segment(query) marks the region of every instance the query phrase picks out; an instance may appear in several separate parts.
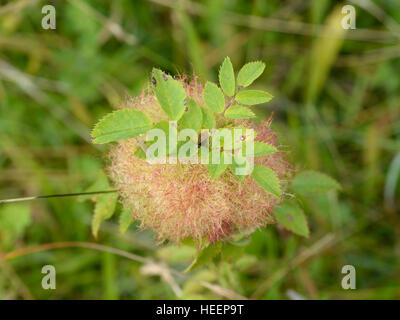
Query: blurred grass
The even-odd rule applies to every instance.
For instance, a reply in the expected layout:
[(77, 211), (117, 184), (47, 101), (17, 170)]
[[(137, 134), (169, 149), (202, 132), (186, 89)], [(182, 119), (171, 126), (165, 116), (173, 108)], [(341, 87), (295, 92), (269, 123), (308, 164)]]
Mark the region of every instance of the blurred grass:
[[(141, 91), (152, 67), (157, 66), (174, 74), (194, 72), (203, 79), (216, 79), (217, 66), (225, 56), (230, 56), (236, 68), (247, 61), (259, 59), (267, 62), (267, 69), (256, 85), (269, 91), (276, 97), (270, 104), (257, 108), (258, 114), (275, 114), (274, 127), (278, 130), (280, 141), (297, 169), (313, 168), (334, 176), (344, 187), (344, 191), (303, 200), (311, 229), (310, 239), (301, 239), (273, 226), (255, 232), (247, 246), (224, 248), (224, 261), (191, 274), (189, 279), (177, 279), (185, 298), (217, 298), (215, 293), (196, 282), (200, 280), (221, 285), (245, 296), (269, 299), (286, 299), (288, 289), (312, 299), (400, 299), (400, 261), (399, 178), (394, 169), (387, 173), (400, 149), (400, 43), (399, 39), (400, 5), (396, 0), (372, 2), (376, 6), (357, 7), (357, 30), (339, 30), (341, 4), (336, 1), (289, 1), (239, 0), (171, 1), (167, 0), (135, 1), (53, 1), (57, 11), (57, 30), (41, 29), (41, 9), (45, 1), (15, 1), (1, 2), (0, 18), (0, 198), (81, 191), (93, 183), (103, 165), (104, 148), (97, 149), (89, 141), (89, 131), (98, 118)], [(145, 275), (140, 263), (88, 249), (71, 248), (42, 252), (3, 262), (0, 266), (0, 298), (47, 299), (115, 298), (132, 299), (176, 298), (171, 283), (157, 276)], [(150, 232), (138, 232), (133, 225), (124, 236), (118, 233), (117, 217), (103, 224), (97, 241), (91, 237), (90, 224), (93, 208), (92, 203), (66, 198), (26, 203), (31, 222), (16, 214), (11, 227), (5, 216), (21, 208), (10, 205), (0, 205), (0, 251), (7, 252), (20, 248), (56, 241), (96, 241), (149, 258), (160, 259), (181, 271), (189, 264), (192, 252), (186, 247), (173, 247), (165, 254), (169, 246), (157, 247)], [(57, 291), (46, 291), (41, 288), (41, 267), (52, 263), (57, 269)], [(357, 291), (341, 290), (341, 267), (346, 264), (355, 265), (357, 272)], [(338, 33), (322, 29), (323, 24), (335, 26)], [(384, 203), (390, 193), (394, 201)]]

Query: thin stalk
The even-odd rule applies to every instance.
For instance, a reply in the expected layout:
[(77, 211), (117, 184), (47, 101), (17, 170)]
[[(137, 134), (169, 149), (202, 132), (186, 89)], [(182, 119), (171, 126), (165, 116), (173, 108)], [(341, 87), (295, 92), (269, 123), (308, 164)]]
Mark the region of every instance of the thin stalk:
[(102, 191), (87, 192), (73, 193), (61, 194), (45, 195), (26, 197), (16, 198), (6, 199), (0, 200), (0, 204), (5, 203), (19, 202), (24, 201), (28, 201), (40, 199), (55, 198), (64, 197), (68, 197), (84, 195), (100, 194), (111, 193), (117, 192), (117, 190), (106, 190)]

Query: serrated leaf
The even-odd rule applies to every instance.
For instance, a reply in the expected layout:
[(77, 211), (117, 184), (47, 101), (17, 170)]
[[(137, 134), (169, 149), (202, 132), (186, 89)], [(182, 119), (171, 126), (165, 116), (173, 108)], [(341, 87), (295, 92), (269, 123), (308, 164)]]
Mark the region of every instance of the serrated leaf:
[(259, 185), (266, 191), (279, 198), (281, 195), (281, 190), (279, 180), (277, 176), (274, 171), (269, 168), (265, 166), (259, 165), (254, 165), (254, 168), (252, 173), (251, 174), (252, 176)]
[(188, 272), (197, 268), (209, 262), (215, 257), (219, 254), (222, 248), (222, 243), (218, 242), (215, 244), (211, 244), (206, 247), (199, 252), (194, 260), (191, 264), (184, 272)]
[(184, 101), (186, 97), (186, 93), (184, 88), (181, 82), (174, 80), (171, 76), (166, 74), (158, 69), (153, 69), (152, 76), (152, 80), (155, 94), (160, 105), (171, 121), (172, 120), (179, 120), (182, 116), (184, 112), (185, 108)]
[(245, 159), (245, 163), (241, 165), (237, 164), (236, 160), (235, 162), (235, 157), (233, 157), (232, 162), (230, 166), (233, 172), (239, 179), (241, 181), (244, 179), (245, 175), (237, 175), (236, 173), (236, 169), (238, 168), (242, 168), (246, 167), (247, 160), (246, 157), (264, 156), (268, 155), (278, 151), (277, 150), (273, 145), (267, 143), (256, 141), (254, 141), (254, 150), (253, 154), (246, 154), (246, 148), (247, 144), (245, 142), (242, 147), (242, 148), (236, 151), (235, 152), (235, 156), (238, 157), (238, 156), (244, 159)]
[(238, 92), (235, 98), (236, 101), (241, 104), (248, 105), (253, 105), (258, 104), (265, 103), (269, 101), (274, 97), (268, 93), (264, 91), (258, 90), (243, 90)]
[(336, 189), (337, 190), (341, 189), (341, 185), (337, 181), (330, 177), (322, 173), (314, 171), (306, 171), (300, 173), (296, 175), (292, 182), (292, 187), (294, 191), (304, 195), (320, 194), (332, 190)]
[(255, 118), (256, 116), (249, 108), (238, 105), (234, 105), (234, 106), (229, 107), (225, 113), (225, 115), (227, 118), (234, 119), (242, 119)]
[(274, 146), (270, 144), (262, 142), (256, 141), (254, 143), (254, 156), (263, 156), (277, 152), (277, 148)]
[(132, 109), (122, 109), (113, 112), (107, 115), (96, 124), (91, 134), (94, 143), (100, 144), (131, 138), (137, 136), (146, 132), (152, 128), (152, 122), (143, 112)]
[(128, 228), (134, 220), (134, 219), (131, 213), (131, 210), (124, 208), (121, 212), (119, 220), (119, 229), (122, 234), (124, 234)]
[(215, 84), (211, 82), (207, 82), (203, 93), (204, 101), (207, 107), (217, 113), (222, 113), (224, 109), (225, 105), (225, 99), (223, 94), (219, 87)]
[(186, 108), (184, 113), (180, 120), (178, 122), (178, 126), (179, 130), (182, 130), (188, 128), (195, 130), (196, 132), (200, 131), (202, 125), (203, 115), (202, 111), (195, 101), (192, 99), (188, 99)]
[(213, 114), (209, 109), (205, 108), (201, 108), (202, 113), (203, 117), (202, 126), (207, 129), (212, 129), (216, 128), (216, 120)]
[(251, 62), (244, 65), (239, 72), (237, 78), (238, 86), (246, 87), (253, 83), (263, 72), (265, 68), (265, 64), (262, 62), (259, 61), (255, 62)]
[(114, 213), (117, 201), (118, 195), (117, 193), (109, 193), (107, 194), (102, 194), (98, 196), (96, 201), (93, 219), (92, 220), (92, 231), (93, 235), (97, 238), (99, 228), (102, 222), (107, 219), (111, 218)]
[(235, 79), (233, 67), (231, 61), (229, 57), (226, 57), (223, 62), (220, 69), (219, 74), (219, 82), (222, 89), (226, 95), (230, 97), (234, 95), (235, 93)]
[(297, 234), (305, 237), (309, 237), (309, 230), (306, 218), (302, 209), (295, 204), (291, 202), (285, 201), (280, 204), (279, 206), (274, 208), (274, 212), (278, 223), (282, 224), (285, 228)]

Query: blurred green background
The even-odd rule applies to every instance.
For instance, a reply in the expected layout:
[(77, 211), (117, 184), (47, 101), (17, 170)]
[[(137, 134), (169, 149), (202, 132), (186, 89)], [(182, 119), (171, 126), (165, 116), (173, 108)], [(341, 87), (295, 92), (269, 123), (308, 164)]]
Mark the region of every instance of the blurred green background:
[[(89, 139), (90, 129), (99, 118), (142, 90), (154, 65), (174, 74), (195, 72), (203, 79), (215, 80), (218, 66), (225, 56), (230, 56), (236, 70), (247, 61), (261, 60), (267, 63), (266, 71), (254, 86), (274, 94), (274, 101), (257, 109), (259, 115), (274, 113), (273, 127), (278, 131), (280, 142), (297, 170), (314, 169), (329, 174), (343, 185), (343, 191), (303, 199), (311, 234), (307, 240), (272, 225), (257, 231), (241, 246), (227, 245), (224, 259), (189, 273), (185, 278), (171, 273), (171, 269), (181, 271), (190, 263), (193, 251), (190, 247), (156, 246), (152, 232), (139, 232), (134, 224), (123, 236), (118, 229), (118, 214), (102, 224), (98, 239), (93, 238), (90, 227), (94, 204), (75, 198), (61, 198), (0, 205), (0, 255), (17, 250), (53, 242), (95, 242), (146, 258), (140, 262), (92, 248), (63, 248), (38, 252), (0, 261), (0, 299), (148, 299), (229, 298), (234, 293), (250, 298), (267, 299), (287, 299), (299, 296), (308, 299), (400, 299), (400, 283), (400, 1), (394, 0), (340, 2), (331, 0), (302, 1), (298, 0), (219, 0), (187, 1), (183, 0), (101, 1), (68, 0), (52, 1), (0, 1), (0, 199), (43, 194), (81, 192), (92, 184), (103, 167), (106, 148), (92, 145)], [(343, 290), (341, 268), (346, 264), (354, 265), (357, 272), (357, 290)], [(57, 290), (43, 290), (41, 268), (49, 263), (57, 269)], [(56, 30), (45, 30), (41, 27), (42, 7), (50, 3), (56, 7)], [(354, 4), (357, 14), (355, 30), (343, 30), (341, 8), (346, 4)], [(211, 289), (209, 283), (228, 289), (227, 295)], [(162, 263), (163, 267), (151, 264), (152, 260)], [(322, 25), (329, 25), (334, 29), (324, 30)]]

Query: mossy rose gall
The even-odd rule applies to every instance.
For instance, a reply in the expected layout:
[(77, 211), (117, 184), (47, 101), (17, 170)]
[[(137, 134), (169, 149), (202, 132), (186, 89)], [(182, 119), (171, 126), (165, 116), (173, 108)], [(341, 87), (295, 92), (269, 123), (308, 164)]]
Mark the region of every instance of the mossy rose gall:
[[(132, 98), (118, 110), (105, 117), (97, 124), (92, 133), (95, 143), (114, 142), (108, 155), (108, 174), (120, 194), (124, 208), (139, 222), (142, 228), (150, 228), (155, 231), (160, 241), (169, 240), (177, 243), (191, 237), (199, 243), (203, 241), (214, 242), (230, 238), (240, 232), (251, 232), (257, 228), (275, 222), (271, 211), (282, 201), (285, 184), (292, 171), (279, 148), (275, 133), (271, 128), (271, 119), (256, 122), (251, 106), (269, 101), (273, 96), (263, 91), (245, 89), (263, 72), (265, 65), (261, 62), (248, 63), (240, 70), (236, 79), (230, 60), (226, 58), (219, 72), (219, 86), (209, 81), (204, 85), (195, 77), (189, 81), (185, 76), (175, 79), (158, 69), (153, 70), (148, 85), (139, 96)], [(152, 145), (146, 138), (153, 128), (163, 130), (167, 139), (166, 157), (176, 157), (180, 149), (191, 143), (199, 157), (204, 151), (221, 153), (220, 163), (186, 163), (179, 158), (164, 163), (147, 161), (146, 152)], [(208, 129), (210, 139), (220, 128), (232, 135), (232, 141), (245, 142), (228, 149), (224, 143), (218, 144), (212, 138), (205, 143), (204, 129)], [(184, 141), (179, 141), (172, 148), (171, 124), (174, 120), (176, 124), (176, 136), (185, 129), (190, 129), (196, 133)], [(237, 174), (238, 168), (251, 161), (254, 168), (246, 175)], [(246, 148), (247, 139), (252, 139), (252, 151), (250, 155)], [(240, 129), (244, 133), (237, 138), (233, 132)], [(232, 157), (232, 163), (225, 160), (228, 154)], [(239, 154), (243, 161), (239, 163), (235, 155)], [(252, 137), (247, 135), (246, 130), (253, 132)]]

